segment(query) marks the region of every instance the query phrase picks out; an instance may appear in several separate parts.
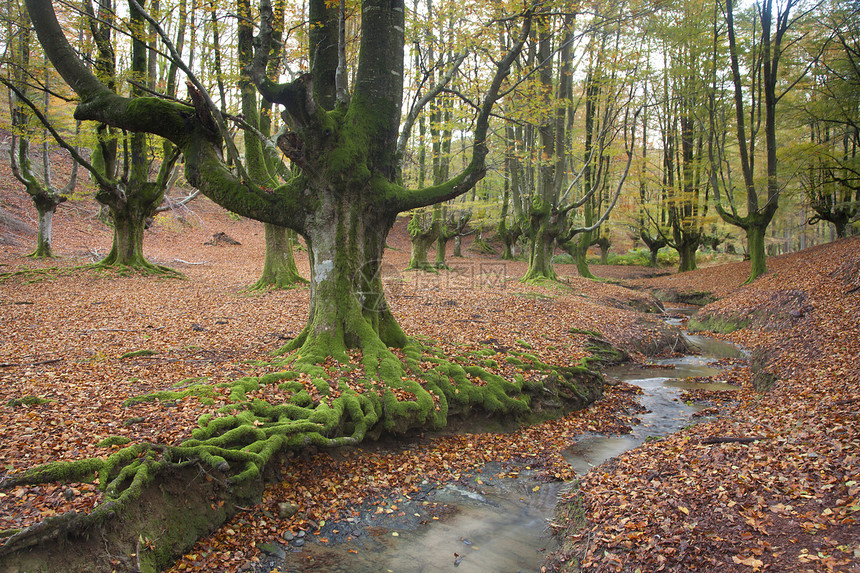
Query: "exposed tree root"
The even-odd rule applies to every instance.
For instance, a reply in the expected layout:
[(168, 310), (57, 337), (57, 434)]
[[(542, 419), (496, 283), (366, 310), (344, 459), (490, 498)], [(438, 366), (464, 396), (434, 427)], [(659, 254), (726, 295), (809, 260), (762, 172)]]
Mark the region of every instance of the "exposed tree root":
[[(412, 341), (394, 352), (377, 339), (362, 350), (359, 364), (344, 352), (333, 352), (322, 335), (309, 341), (302, 335), (290, 345), (295, 349), (277, 362), (278, 372), (218, 385), (194, 384), (181, 390), (130, 399), (129, 404), (150, 399), (180, 399), (187, 396), (216, 396), (219, 387), (229, 389), (228, 404), (200, 418), (191, 438), (177, 446), (140, 443), (129, 445), (107, 457), (46, 464), (3, 478), (0, 487), (57, 482), (91, 482), (98, 478), (104, 501), (88, 515), (60, 515), (9, 536), (0, 548), (0, 564), (11, 562), (23, 550), (66, 538), (72, 533), (101, 527), (135, 503), (160, 474), (196, 466), (221, 476), (228, 489), (262, 483), (262, 472), (276, 454), (309, 446), (332, 447), (357, 444), (382, 432), (402, 433), (415, 428), (443, 428), (451, 416), (467, 417), (480, 411), (487, 415), (524, 420), (536, 412), (560, 414), (587, 406), (603, 394), (603, 377), (589, 369), (588, 358), (579, 367), (555, 367), (542, 363), (534, 354), (508, 352), (503, 364), (507, 372), (505, 378), (476, 362), (500, 368), (492, 348), (446, 357), (441, 350)], [(289, 399), (276, 403), (248, 398), (248, 394), (273, 384)]]

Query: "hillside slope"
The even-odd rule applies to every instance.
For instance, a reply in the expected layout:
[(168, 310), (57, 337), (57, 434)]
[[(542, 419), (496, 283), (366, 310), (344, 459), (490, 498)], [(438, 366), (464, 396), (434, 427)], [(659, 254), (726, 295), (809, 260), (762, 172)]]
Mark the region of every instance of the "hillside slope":
[(722, 297), (696, 313), (700, 323), (744, 328), (720, 336), (740, 344), (752, 352), (752, 370), (741, 377), (740, 401), (723, 411), (717, 420), (696, 426), (661, 441), (649, 443), (588, 474), (563, 506), (560, 517), (569, 533), (566, 549), (555, 556), (555, 567), (574, 570), (577, 563), (586, 571), (834, 571), (857, 572), (860, 562), (860, 360), (860, 238), (851, 238), (768, 260), (770, 272), (749, 285), (740, 285), (749, 270), (746, 262), (639, 282), (644, 286), (681, 292), (712, 292)]

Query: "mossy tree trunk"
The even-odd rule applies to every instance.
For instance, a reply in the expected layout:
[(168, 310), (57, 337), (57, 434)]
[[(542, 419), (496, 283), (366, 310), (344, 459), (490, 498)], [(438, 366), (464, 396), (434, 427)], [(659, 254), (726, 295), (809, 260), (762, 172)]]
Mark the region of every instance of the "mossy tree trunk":
[(596, 277), (591, 273), (587, 259), (587, 254), (588, 250), (593, 243), (592, 237), (590, 232), (585, 232), (580, 235), (579, 239), (575, 242), (574, 257), (575, 262), (579, 276), (592, 279)]
[[(378, 374), (380, 360), (387, 355), (387, 347), (403, 347), (406, 338), (390, 311), (382, 286), (382, 258), (387, 236), (396, 214), (379, 214), (368, 218), (366, 199), (357, 189), (353, 193), (322, 196), (320, 217), (305, 230), (311, 271), (311, 290), (310, 313), (306, 328), (289, 348), (300, 348), (303, 359), (318, 363), (329, 356), (344, 362), (348, 361), (346, 349), (359, 348), (363, 351), (368, 375)], [(390, 378), (395, 372), (387, 372)]]
[(34, 251), (27, 256), (35, 258), (53, 258), (52, 243), (52, 230), (53, 216), (59, 203), (51, 202), (52, 206), (47, 209), (41, 208), (37, 205), (38, 218), (38, 226), (36, 247)]
[(557, 238), (561, 232), (564, 224), (564, 216), (560, 215), (547, 203), (537, 196), (533, 201), (529, 213), (531, 229), (528, 256), (528, 269), (521, 280), (525, 282), (529, 281), (552, 280), (558, 279), (552, 262), (552, 258)]
[(407, 228), (411, 241), (411, 254), (407, 270), (417, 270), (428, 271), (433, 270), (433, 265), (429, 264), (428, 254), (430, 246), (438, 239), (440, 232), (441, 205), (437, 204), (429, 218), (426, 213), (414, 212)]
[(751, 266), (750, 281), (767, 271), (766, 260), (766, 234), (769, 221), (766, 222), (754, 222), (748, 223), (744, 229), (746, 233), (748, 242), (748, 252)]
[(143, 252), (143, 242), (147, 219), (151, 216), (163, 197), (163, 194), (155, 193), (155, 197), (146, 198), (145, 193), (133, 192), (128, 194), (126, 201), (115, 200), (112, 195), (109, 199), (103, 196), (99, 201), (108, 206), (111, 224), (113, 228), (113, 240), (111, 250), (108, 254), (99, 264), (105, 266), (119, 266), (143, 269), (156, 268), (147, 261)]
[(52, 189), (43, 187), (34, 173), (21, 178), (25, 181), (25, 188), (32, 200), (38, 214), (38, 224), (36, 244), (35, 250), (27, 255), (33, 258), (54, 258), (52, 242), (53, 217), (58, 206), (67, 200), (67, 197)]
[(678, 272), (683, 272), (697, 269), (696, 254), (699, 244), (699, 240), (688, 239), (676, 243), (676, 249), (679, 254), (679, 265)]
[(497, 227), (497, 235), (502, 242), (503, 246), (503, 252), (501, 258), (504, 260), (515, 260), (514, 246), (521, 235), (522, 231), (518, 220), (508, 224), (508, 218), (511, 191), (508, 186), (508, 182), (506, 177), (505, 182), (505, 189), (503, 199), (503, 204), (499, 223)]
[(472, 213), (468, 210), (453, 214), (444, 220), (441, 226), (439, 236), (437, 240), (435, 265), (437, 269), (447, 268), (446, 258), (447, 250), (447, 245), (450, 240), (454, 238), (454, 244), (452, 252), (452, 256), (456, 258), (463, 258), (462, 249), (462, 238), (474, 232), (474, 230), (466, 232), (467, 225), (471, 221)]
[(449, 268), (447, 264), (447, 243), (459, 232), (457, 226), (452, 225), (447, 223), (444, 215), (444, 208), (438, 236), (436, 240), (435, 255), (433, 266), (437, 269), (444, 269)]
[(642, 229), (640, 232), (640, 238), (649, 250), (649, 267), (658, 267), (658, 258), (659, 250), (664, 247), (669, 243), (661, 236), (652, 237)]
[(293, 249), (296, 239), (295, 231), (276, 225), (264, 223), (265, 241), (265, 255), (263, 268), (260, 279), (251, 287), (252, 290), (270, 288), (287, 288), (307, 282), (299, 272), (295, 259)]
[[(587, 253), (589, 248), (594, 244), (593, 231), (585, 231), (579, 234), (579, 237), (574, 239), (574, 258), (579, 276), (591, 279), (597, 278), (591, 272), (587, 260)], [(584, 217), (584, 226), (589, 227), (593, 224), (594, 214), (594, 202), (593, 196), (587, 199), (583, 209)], [(591, 169), (586, 166), (586, 183), (589, 179), (588, 172)]]
[(463, 258), (462, 249), (462, 235), (457, 235), (454, 239), (454, 245), (452, 253), (452, 256), (456, 258)]
[(594, 242), (600, 249), (600, 265), (608, 265), (608, 257), (609, 251), (611, 244), (610, 240), (606, 236), (601, 236)]

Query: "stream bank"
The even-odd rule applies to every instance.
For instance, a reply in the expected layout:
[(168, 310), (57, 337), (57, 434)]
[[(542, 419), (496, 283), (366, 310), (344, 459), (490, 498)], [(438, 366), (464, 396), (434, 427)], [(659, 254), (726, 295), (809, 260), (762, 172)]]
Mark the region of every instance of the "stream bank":
[[(417, 493), (365, 502), (349, 520), (320, 524), (318, 531), (258, 547), (265, 553), (259, 565), (245, 569), (257, 573), (321, 571), (363, 573), (383, 571), (400, 572), (477, 572), (538, 571), (546, 556), (558, 548), (550, 526), (559, 496), (572, 488), (574, 484), (547, 480), (532, 464), (492, 462), (451, 482), (424, 482)], [(645, 365), (625, 364), (605, 369), (604, 374), (611, 384), (624, 384), (638, 388), (640, 410), (630, 433), (617, 435), (585, 434), (563, 451), (564, 458), (579, 475), (628, 450), (684, 428), (703, 407), (684, 401), (685, 391), (726, 392), (737, 388), (718, 379), (718, 360), (745, 356), (736, 346), (706, 337), (684, 334), (684, 342), (700, 354), (655, 360)], [(669, 325), (680, 326), (684, 323), (680, 309), (669, 309)]]

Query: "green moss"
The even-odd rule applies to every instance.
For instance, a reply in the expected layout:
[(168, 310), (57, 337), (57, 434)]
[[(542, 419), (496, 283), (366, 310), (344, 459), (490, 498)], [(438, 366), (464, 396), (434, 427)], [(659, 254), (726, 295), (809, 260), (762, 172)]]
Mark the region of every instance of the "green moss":
[(129, 358), (150, 356), (159, 354), (154, 350), (144, 349), (139, 350), (127, 352), (121, 355), (119, 359), (124, 359)]
[[(259, 384), (263, 386), (271, 384), (275, 384), (280, 381), (284, 380), (286, 381), (293, 380), (299, 376), (299, 372), (289, 370), (280, 372), (266, 374), (259, 378)], [(284, 385), (279, 385), (279, 387), (286, 386)]]
[(533, 346), (527, 342), (521, 339), (517, 339), (516, 342), (518, 345), (524, 348), (531, 349), (533, 348)]
[(109, 436), (95, 445), (102, 448), (111, 447), (117, 445), (124, 445), (129, 443), (132, 441), (128, 438), (123, 436)]
[(569, 333), (574, 334), (586, 335), (587, 336), (599, 339), (602, 339), (603, 337), (598, 331), (571, 327), (568, 331)]
[(330, 392), (330, 387), (328, 382), (322, 378), (314, 378), (310, 381), (318, 391), (324, 396), (328, 395)]
[(53, 400), (35, 396), (25, 396), (8, 400), (6, 405), (11, 408), (22, 406), (26, 406), (39, 405), (49, 403), (53, 401)]
[(313, 400), (309, 393), (304, 389), (290, 398), (290, 401), (297, 406), (308, 407), (313, 405)]
[(246, 398), (246, 393), (255, 391), (260, 388), (260, 379), (252, 377), (244, 377), (229, 383), (218, 384), (219, 387), (227, 387), (232, 389), (228, 399), (232, 402), (243, 402)]
[(628, 353), (611, 345), (610, 343), (598, 338), (590, 338), (584, 349), (592, 355), (583, 360), (583, 365), (588, 368), (593, 364), (606, 365), (610, 365), (622, 363), (628, 361), (630, 358)]
[(200, 376), (198, 377), (192, 377), (183, 379), (171, 386), (173, 388), (181, 388), (196, 384), (203, 384), (208, 381), (208, 377), (204, 376)]

